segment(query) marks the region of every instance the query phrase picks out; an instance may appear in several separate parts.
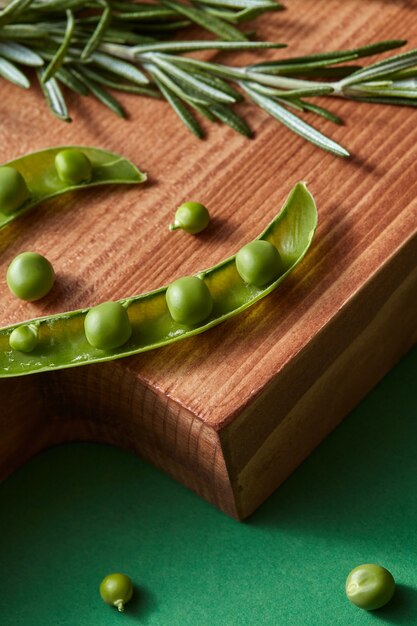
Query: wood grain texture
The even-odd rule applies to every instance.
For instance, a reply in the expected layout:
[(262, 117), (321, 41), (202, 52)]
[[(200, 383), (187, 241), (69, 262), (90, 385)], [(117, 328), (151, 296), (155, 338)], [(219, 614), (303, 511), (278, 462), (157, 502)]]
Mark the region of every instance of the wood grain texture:
[[(0, 261), (3, 277), (10, 259), (23, 250), (36, 250), (51, 259), (59, 278), (52, 293), (39, 303), (19, 303), (9, 294), (4, 280), (0, 282), (0, 325), (136, 294), (217, 263), (257, 235), (277, 211), (294, 183), (305, 179), (317, 201), (320, 221), (315, 243), (302, 264), (277, 291), (245, 313), (204, 334), (138, 357), (2, 383), (1, 458), (5, 474), (33, 453), (55, 442), (79, 439), (109, 441), (136, 451), (233, 516), (246, 517), (280, 483), (416, 340), (417, 176), (417, 114), (414, 110), (330, 100), (331, 109), (347, 121), (343, 128), (319, 120), (314, 122), (352, 152), (354, 158), (344, 162), (304, 142), (248, 103), (240, 107), (257, 133), (252, 142), (219, 125), (207, 125), (208, 140), (200, 142), (188, 134), (165, 104), (127, 96), (122, 98), (132, 117), (125, 123), (88, 99), (69, 99), (75, 122), (69, 126), (50, 117), (39, 93), (28, 93), (3, 83), (0, 104), (0, 161), (55, 144), (90, 144), (123, 153), (150, 174), (150, 182), (139, 189), (100, 189), (47, 203), (0, 232)], [(410, 47), (417, 47), (416, 3), (384, 0), (318, 0), (291, 0), (288, 12), (260, 17), (256, 28), (263, 38), (288, 42), (289, 49), (278, 53), (283, 56), (362, 45), (381, 39), (408, 37)], [(167, 231), (175, 206), (190, 198), (208, 204), (214, 223), (198, 237)], [(213, 56), (246, 63), (254, 54)], [(278, 52), (262, 51), (255, 58), (273, 58)]]

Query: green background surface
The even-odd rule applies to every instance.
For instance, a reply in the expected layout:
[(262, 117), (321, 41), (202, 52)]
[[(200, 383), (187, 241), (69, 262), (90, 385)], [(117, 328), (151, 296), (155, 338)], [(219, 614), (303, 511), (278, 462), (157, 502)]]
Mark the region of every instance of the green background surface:
[[(217, 626), (230, 625), (325, 626), (375, 624), (417, 624), (417, 349), (413, 350), (250, 520), (244, 523), (233, 521), (160, 472), (134, 456), (114, 448), (89, 444), (63, 445), (36, 457), (0, 486), (1, 563), (0, 624), (4, 626), (94, 626), (146, 624), (157, 626)], [(392, 571), (399, 586), (391, 605), (369, 614), (349, 604), (344, 595), (344, 581), (350, 569), (363, 562), (378, 562)], [(138, 592), (123, 615), (102, 603), (97, 590), (102, 577), (112, 571), (124, 571), (134, 579)]]

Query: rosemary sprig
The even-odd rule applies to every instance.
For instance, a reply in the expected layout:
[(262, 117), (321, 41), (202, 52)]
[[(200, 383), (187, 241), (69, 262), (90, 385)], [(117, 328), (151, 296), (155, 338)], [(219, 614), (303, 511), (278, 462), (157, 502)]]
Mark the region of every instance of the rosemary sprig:
[[(341, 97), (356, 101), (417, 106), (417, 50), (395, 55), (364, 67), (356, 63), (360, 59), (392, 50), (406, 44), (403, 40), (384, 41), (354, 49), (327, 52), (265, 62), (240, 67), (205, 61), (185, 55), (191, 52), (211, 50), (229, 51), (284, 47), (280, 43), (252, 41), (240, 30), (240, 24), (264, 12), (282, 8), (273, 0), (195, 0), (186, 4), (179, 0), (155, 0), (153, 4), (120, 0), (32, 0), (11, 0), (0, 13), (0, 76), (24, 88), (31, 86), (25, 68), (35, 68), (48, 105), (57, 118), (70, 121), (62, 87), (84, 96), (91, 95), (120, 116), (126, 116), (123, 107), (107, 89), (145, 96), (164, 98), (191, 132), (202, 138), (204, 134), (197, 115), (212, 121), (219, 120), (245, 136), (252, 134), (246, 123), (231, 107), (245, 96), (288, 128), (319, 147), (342, 157), (350, 156), (346, 149), (316, 129), (303, 118), (304, 114), (316, 115), (337, 125), (343, 121), (327, 109), (308, 100), (320, 96)], [(172, 39), (172, 35), (193, 23), (220, 37), (221, 41)]]
[[(146, 64), (149, 72), (157, 66), (168, 78), (173, 76), (182, 91), (177, 95), (185, 101), (201, 96), (199, 92), (191, 94), (176, 72), (179, 68), (190, 75), (198, 72), (237, 84), (252, 101), (292, 131), (319, 147), (341, 157), (349, 157), (349, 151), (313, 127), (289, 109), (295, 109), (299, 113), (312, 113), (337, 124), (343, 121), (325, 108), (308, 102), (306, 98), (320, 96), (333, 96), (378, 103), (403, 104), (407, 97), (411, 104), (417, 105), (417, 50), (397, 55), (364, 68), (357, 65), (339, 65), (344, 63), (399, 47), (406, 43), (402, 40), (392, 40), (378, 43), (356, 49), (317, 54), (242, 67), (232, 67), (159, 51), (147, 45), (139, 46), (125, 50), (124, 57)], [(328, 71), (338, 69), (341, 77), (337, 82), (327, 82)]]

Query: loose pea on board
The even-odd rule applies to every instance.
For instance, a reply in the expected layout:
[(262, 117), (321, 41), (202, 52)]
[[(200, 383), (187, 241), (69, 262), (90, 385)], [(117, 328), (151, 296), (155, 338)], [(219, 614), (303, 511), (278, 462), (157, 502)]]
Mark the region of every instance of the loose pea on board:
[(6, 277), (8, 287), (13, 294), (20, 299), (27, 301), (35, 301), (40, 299), (47, 295), (52, 288), (55, 280), (55, 273), (51, 264), (45, 257), (35, 252), (24, 252), (15, 257), (10, 264), (8, 268)]
[(170, 314), (166, 298), (168, 287), (162, 287), (153, 291), (128, 298), (117, 302), (127, 311), (131, 332), (130, 339), (120, 338), (119, 347), (106, 349), (95, 347), (89, 343), (85, 329), (85, 320), (91, 308), (38, 318), (25, 323), (38, 323), (42, 343), (33, 354), (10, 350), (9, 339), (12, 332), (20, 323), (0, 329), (0, 378), (18, 376), (38, 372), (55, 370), (111, 360), (144, 352), (196, 335), (244, 311), (274, 290), (300, 262), (310, 247), (317, 224), (317, 209), (313, 198), (304, 183), (298, 183), (291, 192), (282, 209), (257, 239), (268, 241), (276, 247), (280, 255), (282, 264), (279, 274), (271, 284), (261, 287), (249, 284), (242, 279), (237, 270), (235, 256), (230, 257), (216, 265), (197, 274), (194, 279), (202, 281), (211, 295), (212, 309), (208, 316), (195, 325), (180, 324)]
[(209, 213), (206, 207), (200, 203), (191, 201), (183, 204), (176, 210), (174, 222), (169, 226), (169, 230), (173, 231), (179, 229), (181, 229), (191, 234), (197, 234), (204, 230), (208, 226), (210, 219)]
[(64, 193), (105, 184), (136, 184), (144, 182), (147, 176), (128, 160), (109, 151), (91, 147), (65, 146), (50, 148), (23, 156), (7, 163), (0, 167), (0, 229), (44, 201)]

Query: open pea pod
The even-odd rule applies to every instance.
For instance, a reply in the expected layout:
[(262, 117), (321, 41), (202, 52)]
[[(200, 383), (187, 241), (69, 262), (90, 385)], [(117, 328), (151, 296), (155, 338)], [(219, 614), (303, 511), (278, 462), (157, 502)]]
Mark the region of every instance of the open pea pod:
[[(135, 184), (144, 182), (147, 177), (133, 163), (117, 154), (101, 149), (90, 147), (68, 146), (59, 146), (28, 154), (12, 161), (2, 164), (16, 170), (22, 175), (29, 191), (29, 195), (22, 205), (13, 210), (5, 212), (0, 205), (0, 230), (12, 221), (36, 206), (40, 203), (56, 196), (69, 192), (106, 184)], [(91, 164), (91, 176), (88, 181), (75, 184), (62, 181), (59, 176), (55, 164), (55, 158), (57, 154), (68, 149), (81, 151), (89, 160)]]
[(94, 348), (88, 343), (84, 330), (84, 320), (89, 308), (40, 318), (24, 323), (37, 325), (39, 342), (36, 348), (28, 354), (11, 349), (9, 343), (11, 333), (19, 324), (0, 329), (0, 377), (11, 377), (37, 372), (48, 371), (111, 360), (151, 350), (200, 333), (243, 311), (271, 292), (282, 282), (301, 260), (311, 244), (317, 223), (317, 212), (314, 200), (304, 184), (300, 183), (294, 187), (281, 211), (258, 238), (271, 242), (279, 251), (282, 261), (282, 271), (274, 282), (261, 289), (245, 283), (236, 270), (235, 255), (197, 275), (205, 281), (213, 299), (213, 308), (209, 317), (196, 326), (185, 326), (174, 321), (169, 313), (166, 302), (166, 287), (120, 301), (126, 307), (132, 330), (131, 338), (121, 347), (110, 351)]

